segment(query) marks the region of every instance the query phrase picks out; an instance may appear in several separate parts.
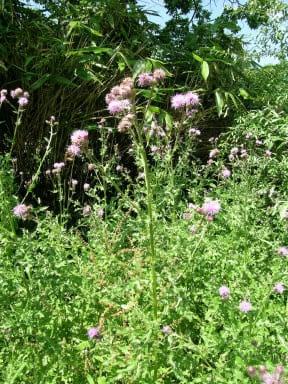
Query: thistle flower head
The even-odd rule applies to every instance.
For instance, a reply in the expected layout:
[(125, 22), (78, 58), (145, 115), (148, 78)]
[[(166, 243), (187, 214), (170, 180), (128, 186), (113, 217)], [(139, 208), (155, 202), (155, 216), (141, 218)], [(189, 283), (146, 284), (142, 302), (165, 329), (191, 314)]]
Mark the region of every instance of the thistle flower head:
[(172, 96), (171, 100), (171, 104), (174, 109), (178, 109), (182, 108), (186, 106), (186, 99), (184, 94), (177, 94), (173, 96)]
[(244, 313), (247, 313), (251, 311), (252, 309), (252, 304), (248, 301), (244, 300), (240, 302), (239, 306), (239, 310)]
[(145, 73), (141, 73), (138, 77), (138, 81), (137, 82), (140, 87), (146, 87), (151, 85), (155, 83), (155, 80), (152, 74), (147, 72), (143, 72)]
[(168, 335), (172, 333), (172, 330), (170, 326), (168, 325), (164, 325), (166, 326), (163, 326), (161, 330), (163, 334), (167, 336)]
[(230, 294), (230, 289), (226, 286), (224, 285), (220, 287), (219, 290), (219, 294), (223, 300), (227, 300), (229, 298)]
[(71, 135), (71, 143), (81, 148), (82, 149), (87, 146), (88, 142), (88, 131), (84, 130), (75, 130)]
[(220, 209), (221, 211), (221, 206), (219, 202), (220, 201), (214, 200), (209, 200), (211, 201), (207, 201), (202, 205), (201, 209), (201, 213), (205, 215), (205, 216), (209, 216), (212, 217), (219, 213)]
[(275, 284), (274, 289), (275, 292), (281, 294), (285, 291), (285, 287), (284, 287), (283, 283), (279, 282)]
[(112, 100), (108, 105), (108, 110), (110, 114), (114, 115), (122, 112), (129, 109), (131, 105), (130, 101), (127, 99), (123, 99), (125, 100)]
[(278, 248), (278, 254), (281, 256), (287, 257), (288, 255), (288, 247), (284, 246), (282, 246)]
[(26, 220), (29, 216), (31, 210), (31, 206), (28, 206), (24, 204), (17, 204), (13, 209), (13, 214), (17, 217), (23, 219), (21, 220)]
[(222, 178), (226, 179), (230, 177), (231, 175), (231, 171), (229, 169), (225, 168), (224, 168), (221, 173)]
[(92, 340), (93, 339), (97, 339), (97, 340), (101, 339), (101, 332), (99, 327), (92, 327), (88, 329), (87, 334), (88, 338)]
[(18, 102), (19, 106), (23, 108), (23, 107), (27, 106), (29, 102), (28, 98), (23, 96), (24, 97), (20, 97), (18, 100)]
[(188, 106), (194, 106), (194, 107), (199, 105), (200, 104), (200, 100), (198, 94), (194, 93), (190, 91), (184, 95), (185, 97), (185, 105)]
[(81, 148), (77, 145), (76, 144), (72, 144), (67, 147), (67, 155), (72, 158), (75, 158), (76, 156), (80, 156), (81, 152)]
[(166, 76), (166, 72), (163, 69), (159, 68), (161, 69), (155, 69), (153, 73), (153, 77), (156, 82), (162, 81)]

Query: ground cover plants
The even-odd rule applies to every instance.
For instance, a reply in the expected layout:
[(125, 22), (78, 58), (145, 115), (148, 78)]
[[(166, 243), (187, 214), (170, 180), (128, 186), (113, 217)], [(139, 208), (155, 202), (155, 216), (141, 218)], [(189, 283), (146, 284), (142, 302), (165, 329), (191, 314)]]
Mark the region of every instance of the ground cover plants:
[[(0, 61), (0, 276), (0, 382), (7, 384), (85, 383), (92, 384), (227, 384), (283, 384), (288, 382), (287, 302), (288, 212), (288, 170), (287, 63), (261, 68), (246, 51), (244, 41), (237, 34), (240, 20), (246, 20), (252, 28), (263, 27), (264, 39), (272, 38), (274, 46), (283, 46), (286, 37), (281, 32), (287, 9), (281, 1), (248, 1), (244, 4), (232, 2), (214, 21), (202, 1), (164, 1), (170, 19), (163, 28), (150, 21), (149, 14), (136, 1), (69, 1), (39, 0), (32, 4), (9, 1), (0, 4), (0, 32), (6, 31), (0, 43), (0, 51), (5, 53)], [(43, 29), (47, 36), (34, 33)], [(280, 56), (285, 58), (284, 47)]]
[[(97, 126), (100, 157), (93, 158), (88, 131), (78, 129), (72, 133), (62, 158), (47, 168), (44, 155), (21, 200), (17, 202), (10, 154), (1, 157), (1, 381), (5, 383), (220, 383), (284, 383), (287, 354), (286, 263), (287, 253), (287, 118), (284, 112), (268, 106), (261, 111), (252, 111), (237, 120), (228, 132), (210, 140), (210, 150), (206, 164), (195, 158), (196, 145), (202, 134), (196, 124), (203, 107), (200, 94), (188, 90), (172, 95), (165, 90), (166, 71), (158, 67), (151, 73), (141, 72), (126, 78), (106, 95), (107, 109), (114, 118), (115, 126), (103, 118)], [(122, 165), (119, 151), (109, 152), (112, 136), (121, 133), (130, 141), (129, 153), (139, 176), (134, 176)], [(59, 204), (58, 214), (54, 214), (37, 199), (36, 185), (42, 177), (51, 177), (53, 191)], [(14, 137), (21, 128), (21, 118), (29, 104), (29, 95), (19, 88), (11, 92), (1, 91), (3, 104), (17, 100)], [(169, 113), (156, 106), (159, 97), (169, 97), (172, 109)], [(52, 116), (46, 122), (51, 131), (61, 123)], [(71, 214), (77, 216), (71, 227)]]

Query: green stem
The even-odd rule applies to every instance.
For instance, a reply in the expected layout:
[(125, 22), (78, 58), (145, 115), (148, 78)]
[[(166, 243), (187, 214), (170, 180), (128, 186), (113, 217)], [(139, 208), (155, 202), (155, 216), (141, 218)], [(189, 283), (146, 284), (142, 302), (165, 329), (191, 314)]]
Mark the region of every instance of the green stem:
[(47, 157), (51, 150), (51, 144), (54, 133), (53, 130), (53, 124), (51, 124), (50, 127), (50, 134), (49, 138), (44, 155), (43, 156), (36, 172), (32, 178), (32, 181), (21, 203), (23, 204), (27, 197), (29, 193), (33, 190), (38, 179), (43, 165)]
[(10, 157), (12, 154), (12, 152), (14, 148), (15, 144), (16, 137), (18, 129), (18, 128), (21, 124), (22, 111), (19, 106), (17, 113), (17, 114), (15, 126), (13, 137), (10, 151)]

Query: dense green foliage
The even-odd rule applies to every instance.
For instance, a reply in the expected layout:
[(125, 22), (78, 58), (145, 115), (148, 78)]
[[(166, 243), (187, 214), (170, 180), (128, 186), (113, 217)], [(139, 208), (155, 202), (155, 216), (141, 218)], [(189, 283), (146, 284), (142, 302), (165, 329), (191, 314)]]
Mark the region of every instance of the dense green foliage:
[(285, 36), (286, 5), (280, 0), (229, 1), (215, 20), (203, 0), (164, 0), (170, 20), (162, 27), (150, 21), (148, 12), (134, 0), (38, 0), (32, 4), (15, 0), (3, 0), (0, 5), (0, 150), (0, 382), (7, 384), (77, 383), (98, 384), (228, 384), (285, 384), (288, 376), (287, 365), (288, 213), (288, 151), (287, 62), (263, 68), (256, 64), (239, 34), (241, 21), (245, 20), (252, 29), (262, 28), (263, 43), (272, 42), (275, 50), (280, 46), (279, 57), (286, 58)]

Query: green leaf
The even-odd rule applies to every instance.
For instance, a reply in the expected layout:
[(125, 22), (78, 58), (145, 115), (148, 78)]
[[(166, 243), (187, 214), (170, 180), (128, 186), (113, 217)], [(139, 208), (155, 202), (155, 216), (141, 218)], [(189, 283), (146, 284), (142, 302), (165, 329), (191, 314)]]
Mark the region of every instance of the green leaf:
[(209, 75), (209, 64), (205, 61), (204, 60), (201, 64), (201, 74), (204, 80), (207, 81), (207, 79)]
[(219, 90), (216, 90), (215, 92), (216, 104), (219, 117), (220, 116), (221, 116), (223, 112), (224, 104), (225, 104), (223, 96)]
[(103, 377), (99, 377), (97, 380), (97, 384), (106, 384), (107, 382), (105, 378), (106, 377), (101, 376)]
[(201, 63), (203, 62), (203, 59), (199, 56), (196, 54), (192, 52), (192, 54), (195, 60), (196, 60)]
[(169, 113), (165, 112), (165, 122), (168, 129), (171, 130), (173, 126), (173, 119), (172, 117)]
[(245, 90), (246, 89), (241, 88), (239, 90), (240, 97), (241, 96), (245, 99), (249, 99), (250, 97), (249, 93)]
[(41, 88), (43, 84), (44, 85), (47, 82), (50, 77), (50, 74), (46, 74), (44, 75), (39, 79), (31, 85), (30, 89), (34, 91), (35, 90)]
[(87, 380), (89, 384), (95, 384), (95, 383), (92, 377), (88, 374), (87, 376)]
[(93, 47), (87, 47), (79, 49), (71, 50), (70, 50), (66, 53), (66, 57), (75, 56), (80, 56), (86, 53), (90, 53), (97, 54), (105, 53), (112, 54), (113, 52), (114, 51), (110, 48), (100, 47), (95, 47), (91, 46)]

